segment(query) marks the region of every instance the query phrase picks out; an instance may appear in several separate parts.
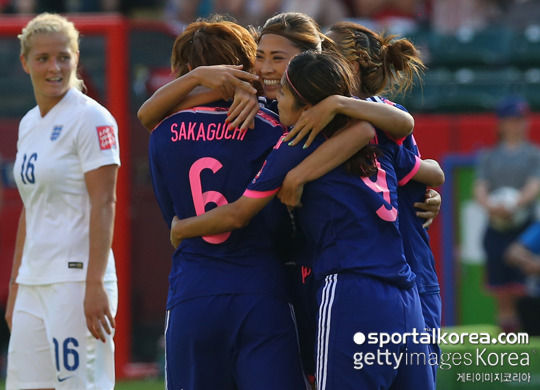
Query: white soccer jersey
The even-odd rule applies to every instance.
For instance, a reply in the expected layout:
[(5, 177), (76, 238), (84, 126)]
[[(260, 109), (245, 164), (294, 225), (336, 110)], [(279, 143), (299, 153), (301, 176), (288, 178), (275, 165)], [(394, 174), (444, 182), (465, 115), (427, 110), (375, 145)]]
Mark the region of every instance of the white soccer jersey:
[[(85, 281), (89, 251), (89, 228), (90, 202), (84, 178), (84, 173), (105, 165), (120, 164), (117, 125), (111, 114), (102, 105), (73, 88), (42, 118), (39, 109), (35, 107), (24, 116), (20, 124), (16, 160), (13, 168), (17, 186), (26, 210), (26, 237), (17, 282), (24, 284), (44, 284), (69, 281)], [(114, 258), (111, 249), (104, 281), (116, 281)]]

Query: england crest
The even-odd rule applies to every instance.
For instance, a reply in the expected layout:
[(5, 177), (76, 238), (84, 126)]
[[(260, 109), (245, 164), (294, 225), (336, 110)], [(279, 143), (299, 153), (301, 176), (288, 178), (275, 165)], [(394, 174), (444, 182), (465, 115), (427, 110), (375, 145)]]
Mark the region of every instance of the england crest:
[(63, 127), (64, 126), (59, 125), (55, 125), (53, 129), (50, 138), (50, 140), (53, 141), (57, 140), (59, 138), (61, 131)]

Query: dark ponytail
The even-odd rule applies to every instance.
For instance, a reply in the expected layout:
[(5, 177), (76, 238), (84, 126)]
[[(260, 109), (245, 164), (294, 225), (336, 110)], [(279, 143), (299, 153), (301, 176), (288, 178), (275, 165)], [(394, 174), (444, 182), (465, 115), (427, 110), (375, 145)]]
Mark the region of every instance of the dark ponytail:
[[(352, 92), (354, 88), (354, 78), (350, 67), (344, 58), (333, 53), (308, 51), (297, 55), (289, 63), (286, 73), (287, 87), (294, 97), (296, 105), (300, 108), (308, 104), (315, 105), (327, 97), (334, 95), (352, 96)], [(351, 157), (345, 164), (347, 170), (353, 174), (361, 176), (370, 176), (377, 171), (375, 159), (380, 153), (375, 145), (368, 145)], [(321, 132), (328, 138), (349, 123), (350, 118), (342, 114), (337, 114)]]
[(404, 92), (411, 88), (416, 78), (420, 77), (425, 67), (420, 57), (420, 53), (410, 41), (404, 38), (398, 39), (392, 35), (378, 34), (364, 26), (350, 22), (338, 22), (330, 28), (335, 44), (342, 55), (351, 63), (357, 63), (359, 68), (356, 76), (359, 82), (358, 94), (364, 97), (377, 95), (383, 92), (390, 93)]

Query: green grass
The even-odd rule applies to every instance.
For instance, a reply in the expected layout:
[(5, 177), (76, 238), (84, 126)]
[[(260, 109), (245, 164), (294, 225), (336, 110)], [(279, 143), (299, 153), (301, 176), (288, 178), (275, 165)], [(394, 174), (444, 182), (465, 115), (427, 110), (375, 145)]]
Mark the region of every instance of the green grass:
[(163, 380), (141, 380), (137, 381), (126, 381), (118, 382), (114, 390), (164, 390), (165, 386)]
[[(138, 381), (121, 381), (116, 384), (115, 390), (164, 390), (165, 388), (163, 380), (140, 380)], [(5, 390), (5, 383), (3, 379), (0, 383), (0, 390)]]

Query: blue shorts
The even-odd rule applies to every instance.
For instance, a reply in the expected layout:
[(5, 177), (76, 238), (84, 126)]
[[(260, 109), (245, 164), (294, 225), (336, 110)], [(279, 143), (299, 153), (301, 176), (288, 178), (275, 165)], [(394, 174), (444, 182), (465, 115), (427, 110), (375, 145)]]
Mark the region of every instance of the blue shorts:
[[(419, 295), (425, 324), (425, 329), (431, 333), (432, 329), (437, 329), (441, 328), (441, 317), (442, 305), (440, 292), (427, 292)], [(431, 344), (428, 344), (428, 349), (430, 353), (435, 353), (437, 356), (437, 361), (440, 361), (441, 353), (440, 346), (435, 343)], [(436, 383), (436, 377), (438, 365), (433, 363), (432, 367), (433, 371), (433, 378)]]
[(179, 303), (168, 311), (165, 335), (166, 357), (166, 389), (201, 390), (231, 390), (274, 389), (297, 390), (306, 388), (306, 382), (301, 367), (294, 318), (290, 305), (284, 301), (269, 295), (221, 295), (197, 298)]
[(526, 229), (531, 223), (527, 223), (520, 228), (504, 231), (499, 231), (488, 226), (483, 239), (483, 243), (486, 255), (487, 287), (493, 289), (514, 289), (518, 292), (524, 290), (524, 275), (518, 268), (507, 264), (504, 258), (504, 254), (509, 245), (517, 239)]
[(316, 333), (317, 303), (316, 298), (317, 286), (310, 267), (297, 265), (293, 268), (289, 268), (288, 279), (290, 300), (293, 306), (296, 317), (302, 362), (304, 371), (310, 380), (314, 379), (315, 371), (315, 347)]
[[(426, 344), (414, 343), (410, 338), (381, 346), (377, 343), (371, 343), (371, 334), (380, 337), (381, 332), (402, 337), (404, 332), (422, 332), (424, 324), (419, 298), (416, 288), (402, 289), (385, 282), (361, 275), (349, 273), (327, 275), (318, 291), (319, 312), (318, 317), (317, 338), (316, 375), (318, 390), (398, 389), (402, 390), (435, 389), (431, 368), (427, 361), (430, 355)], [(396, 357), (403, 359), (398, 364)]]

